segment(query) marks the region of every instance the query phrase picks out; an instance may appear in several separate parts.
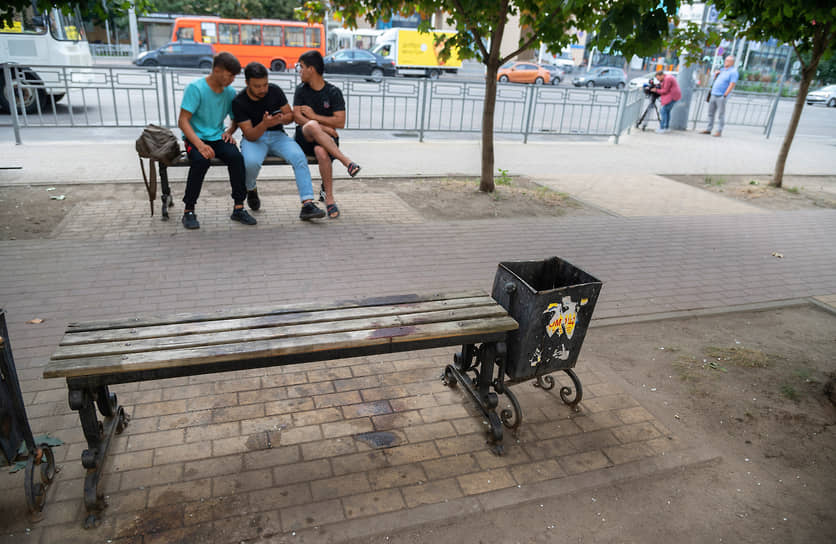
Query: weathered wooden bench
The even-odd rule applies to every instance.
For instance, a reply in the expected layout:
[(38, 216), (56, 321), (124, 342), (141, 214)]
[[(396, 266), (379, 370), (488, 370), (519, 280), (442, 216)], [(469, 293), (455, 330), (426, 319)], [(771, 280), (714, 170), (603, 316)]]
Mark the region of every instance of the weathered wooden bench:
[[(183, 152), (178, 159), (171, 164), (167, 165), (159, 163), (159, 170), (161, 190), (161, 198), (162, 220), (168, 220), (169, 216), (168, 212), (168, 208), (173, 207), (174, 203), (171, 194), (167, 169), (178, 167), (189, 167), (191, 163), (187, 155)], [(263, 166), (271, 166), (290, 165), (285, 159), (274, 156), (267, 156), (263, 162)], [(220, 159), (215, 158), (210, 161), (210, 166), (226, 166)], [(315, 156), (306, 156), (309, 165), (314, 165), (318, 163)]]
[[(464, 347), (456, 357), (456, 367), (450, 366), (444, 371), (448, 383), (459, 381), (474, 398), (490, 421), (491, 444), (501, 450), (502, 423), (510, 427), (509, 414), (496, 415), (497, 393), (506, 393), (518, 409), (516, 398), (502, 387), (506, 335), (519, 326), (493, 298), (482, 291), (451, 294), (408, 295), (337, 301), (326, 304), (304, 303), (220, 311), (69, 324), (62, 340), (43, 373), (44, 378), (66, 378), (71, 409), (78, 411), (88, 448), (82, 453), (82, 462), (87, 471), (83, 494), (88, 514), (85, 527), (93, 526), (105, 503), (98, 487), (108, 447), (113, 435), (122, 431), (129, 421), (108, 385), (213, 373), (459, 345)], [(478, 380), (463, 377), (465, 372), (473, 368), (474, 358), (481, 366)], [(105, 421), (99, 422), (96, 406)]]

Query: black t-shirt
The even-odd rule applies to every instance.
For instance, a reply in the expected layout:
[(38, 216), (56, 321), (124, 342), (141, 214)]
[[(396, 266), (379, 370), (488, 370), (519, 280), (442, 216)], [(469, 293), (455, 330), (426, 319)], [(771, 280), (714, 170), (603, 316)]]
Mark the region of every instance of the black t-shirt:
[[(336, 111), (346, 111), (345, 102), (341, 90), (337, 87), (325, 81), (324, 87), (318, 91), (313, 89), (306, 83), (300, 84), (296, 89), (294, 96), (293, 108), (304, 105), (311, 107), (315, 114), (323, 116), (333, 116)], [(297, 125), (296, 129), (297, 133), (301, 133), (301, 127)]]
[[(257, 125), (263, 120), (265, 112), (274, 112), (280, 109), (288, 103), (286, 96), (280, 87), (272, 83), (268, 85), (268, 91), (264, 98), (257, 100), (253, 100), (247, 93), (246, 89), (239, 92), (233, 100), (231, 106), (234, 120), (239, 123), (247, 120), (251, 121), (253, 127)], [(271, 131), (283, 130), (283, 126), (280, 124), (273, 127), (270, 127), (266, 130)]]

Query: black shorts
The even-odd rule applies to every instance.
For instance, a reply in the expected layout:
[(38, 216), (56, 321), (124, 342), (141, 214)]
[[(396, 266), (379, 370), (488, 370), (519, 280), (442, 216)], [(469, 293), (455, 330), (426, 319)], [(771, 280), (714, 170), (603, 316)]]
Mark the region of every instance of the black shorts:
[[(317, 145), (316, 142), (308, 142), (304, 137), (300, 131), (295, 132), (295, 140), (301, 148), (306, 156), (315, 156), (314, 148)], [(337, 146), (339, 147), (339, 139), (337, 136), (336, 138), (332, 137)], [(334, 160), (333, 155), (330, 159)]]

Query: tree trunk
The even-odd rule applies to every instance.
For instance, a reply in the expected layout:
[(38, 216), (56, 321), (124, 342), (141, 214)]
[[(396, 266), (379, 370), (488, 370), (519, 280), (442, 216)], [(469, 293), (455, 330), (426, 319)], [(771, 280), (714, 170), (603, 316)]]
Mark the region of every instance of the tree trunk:
[(488, 193), (493, 192), (495, 188), (494, 181), (494, 120), (497, 85), (498, 62), (489, 60), (487, 66), (485, 78), (485, 94), (483, 107), (482, 130), (482, 155), (480, 185), (479, 190)]
[(786, 162), (788, 155), (800, 118), (810, 84), (815, 73), (815, 69), (811, 70), (802, 70), (802, 79), (799, 86), (798, 93), (791, 118), (780, 150), (776, 161), (772, 184), (776, 187), (782, 187), (783, 176)]
[(814, 39), (812, 55), (809, 65), (801, 68), (802, 78), (794, 108), (785, 137), (776, 161), (772, 185), (781, 188), (786, 161), (795, 134), (810, 85), (817, 72), (817, 68), (825, 50), (829, 47), (826, 31), (821, 31)]

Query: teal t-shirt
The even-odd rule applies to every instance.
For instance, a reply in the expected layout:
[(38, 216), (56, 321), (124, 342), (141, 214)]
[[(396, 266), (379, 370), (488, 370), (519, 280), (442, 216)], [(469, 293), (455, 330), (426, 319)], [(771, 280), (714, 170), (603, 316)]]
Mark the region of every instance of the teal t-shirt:
[(236, 91), (230, 86), (225, 88), (221, 93), (213, 92), (204, 77), (188, 84), (184, 92), (181, 108), (192, 113), (190, 124), (199, 138), (205, 141), (214, 141), (221, 140), (225, 129), (224, 120), (231, 111), (231, 104), (236, 95)]

